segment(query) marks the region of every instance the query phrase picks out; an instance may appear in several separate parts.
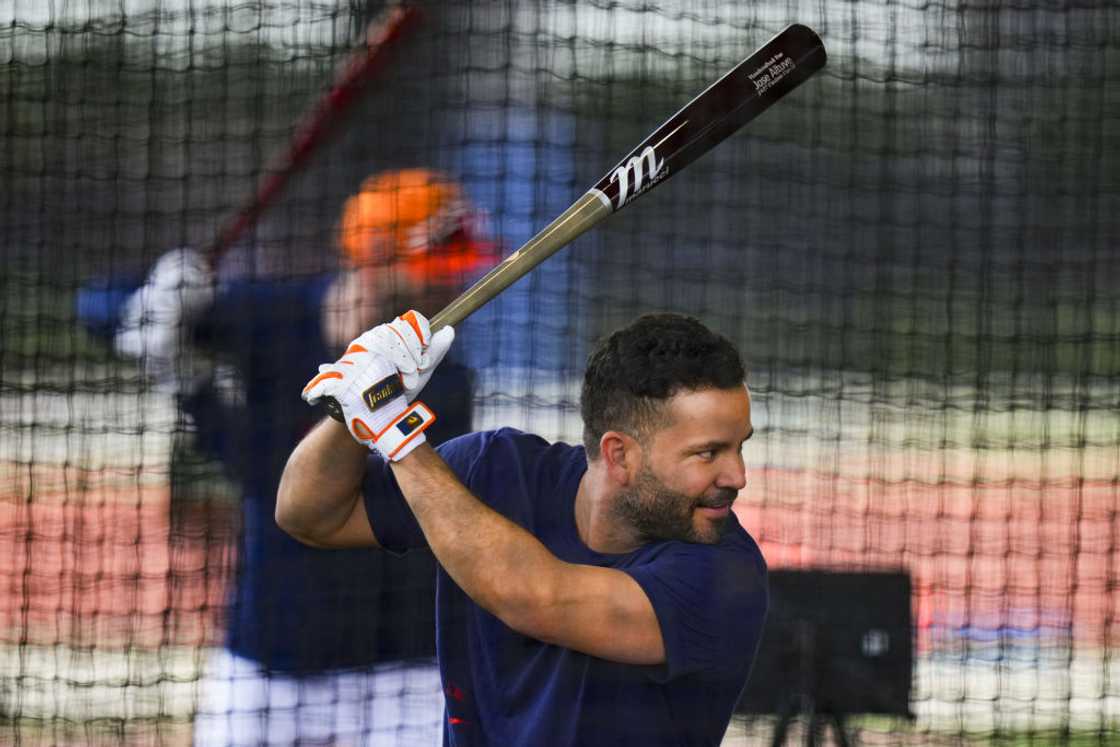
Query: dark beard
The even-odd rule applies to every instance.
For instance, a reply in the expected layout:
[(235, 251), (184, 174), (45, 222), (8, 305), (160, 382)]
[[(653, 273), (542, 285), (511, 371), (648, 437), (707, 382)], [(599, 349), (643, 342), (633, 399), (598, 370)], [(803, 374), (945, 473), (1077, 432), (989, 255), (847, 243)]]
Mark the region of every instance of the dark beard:
[(628, 525), (634, 529), (643, 544), (655, 541), (676, 540), (715, 545), (730, 527), (731, 516), (709, 523), (711, 531), (701, 532), (697, 530), (692, 516), (697, 506), (730, 504), (737, 496), (737, 491), (729, 488), (719, 489), (716, 494), (699, 499), (671, 490), (655, 477), (648, 468), (643, 468), (633, 488), (619, 495), (615, 506), (616, 514)]

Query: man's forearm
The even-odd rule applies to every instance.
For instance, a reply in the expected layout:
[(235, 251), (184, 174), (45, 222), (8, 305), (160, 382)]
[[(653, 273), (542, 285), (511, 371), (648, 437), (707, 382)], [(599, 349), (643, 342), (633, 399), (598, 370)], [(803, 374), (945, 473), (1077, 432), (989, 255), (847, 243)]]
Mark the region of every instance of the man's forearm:
[(541, 594), (548, 594), (550, 575), (561, 563), (537, 538), (483, 503), (471, 493), (429, 445), (424, 444), (392, 467), (400, 488), (422, 529), (429, 546), (442, 566), (460, 587), (479, 605), (519, 632), (533, 636), (536, 615), (548, 606), (541, 603)]
[(281, 478), (277, 496), (276, 521), (281, 528), (298, 539), (313, 543), (334, 533), (348, 521), (359, 497), (369, 451), (354, 440), (344, 426), (331, 419), (325, 419), (304, 438), (290, 456)]

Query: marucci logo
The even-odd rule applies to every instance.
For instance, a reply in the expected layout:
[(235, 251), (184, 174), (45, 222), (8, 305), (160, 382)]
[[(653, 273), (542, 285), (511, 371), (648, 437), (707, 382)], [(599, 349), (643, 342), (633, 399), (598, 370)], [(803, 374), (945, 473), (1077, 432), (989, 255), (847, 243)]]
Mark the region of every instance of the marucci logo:
[[(658, 175), (664, 166), (664, 160), (659, 160), (653, 146), (646, 146), (638, 156), (631, 157), (627, 162), (615, 170), (610, 178), (611, 182), (618, 184), (619, 190), (615, 209), (621, 209), (629, 200), (641, 193), (642, 189), (653, 185), (658, 179)], [(648, 172), (649, 183), (644, 183), (644, 172)], [(632, 176), (633, 195), (630, 190)]]
[(600, 199), (614, 210), (619, 210), (631, 200), (664, 178), (665, 160), (659, 159), (653, 146), (646, 146), (639, 154), (631, 157), (613, 171), (600, 185), (605, 188), (609, 184), (618, 184), (618, 193), (613, 204), (602, 189), (595, 188), (591, 189)]
[[(629, 157), (588, 191), (613, 211), (617, 211), (668, 176), (669, 170), (666, 159), (658, 156), (657, 149), (668, 150), (671, 154), (678, 153), (680, 146), (678, 133), (684, 131), (689, 122), (687, 118), (676, 124), (676, 117), (648, 139), (649, 144), (642, 145)], [(617, 195), (613, 201), (607, 196), (613, 185), (617, 185)]]

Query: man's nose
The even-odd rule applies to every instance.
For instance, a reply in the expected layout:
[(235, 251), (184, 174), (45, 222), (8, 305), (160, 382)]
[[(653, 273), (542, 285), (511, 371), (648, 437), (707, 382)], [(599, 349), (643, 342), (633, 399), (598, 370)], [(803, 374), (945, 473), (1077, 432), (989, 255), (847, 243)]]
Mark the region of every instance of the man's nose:
[(720, 481), (719, 486), (737, 490), (741, 490), (746, 486), (747, 478), (745, 463), (741, 453), (732, 456), (720, 477)]

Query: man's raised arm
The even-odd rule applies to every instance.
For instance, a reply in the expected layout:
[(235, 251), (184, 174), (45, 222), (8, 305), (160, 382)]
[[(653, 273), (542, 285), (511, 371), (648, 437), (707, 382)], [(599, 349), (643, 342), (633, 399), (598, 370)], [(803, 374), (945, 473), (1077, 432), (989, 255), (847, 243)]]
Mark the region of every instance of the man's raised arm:
[(360, 495), (367, 447), (377, 450), (390, 464), (398, 485), (435, 556), (454, 580), (476, 603), (524, 635), (614, 661), (636, 664), (659, 664), (666, 656), (659, 624), (650, 601), (635, 579), (619, 570), (562, 562), (529, 532), (478, 500), (426, 441), (424, 431), (436, 417), (421, 401), (408, 399), (419, 392), (453, 340), (454, 332), (449, 326), (432, 336), (428, 321), (414, 311), (356, 337), (339, 362), (323, 366), (302, 395), (311, 404), (329, 396), (338, 404), (345, 425), (328, 421), (316, 428), (297, 448), (284, 470), (276, 518), (282, 527), (305, 542), (330, 546), (377, 543)]
[(394, 461), (392, 468), (402, 492), (442, 567), (474, 602), (523, 635), (616, 662), (643, 665), (661, 664), (666, 658), (660, 626), (649, 598), (633, 578), (617, 569), (564, 562), (555, 556), (537, 537), (475, 498), (431, 447), (424, 445), (402, 461)]
[(323, 547), (378, 546), (360, 490), (371, 448), (390, 460), (401, 459), (425, 441), (424, 431), (435, 421), (435, 416), (421, 401), (410, 401), (423, 387), (455, 338), (450, 327), (433, 336), (425, 317), (410, 311), (392, 322), (376, 326), (353, 340), (339, 360), (322, 366), (305, 387), (301, 397), (311, 406), (327, 400), (341, 420), (325, 419), (296, 447), (285, 467), (278, 490), (275, 521), (286, 532), (306, 544)]
[(370, 525), (360, 491), (369, 451), (353, 439), (345, 427), (333, 420), (326, 419), (310, 432), (294, 450), (285, 467), (278, 490), (275, 518), (280, 528), (305, 544), (320, 547), (349, 547), (376, 546), (377, 542)]

